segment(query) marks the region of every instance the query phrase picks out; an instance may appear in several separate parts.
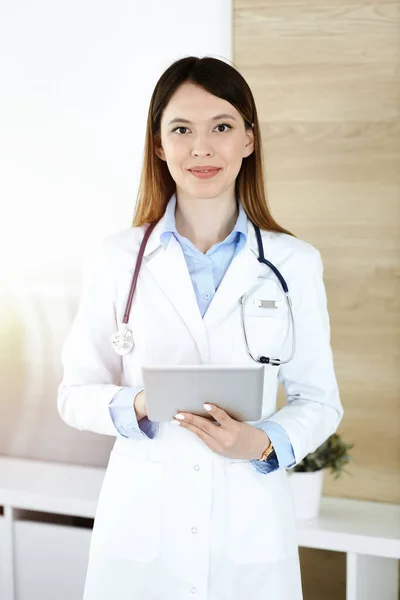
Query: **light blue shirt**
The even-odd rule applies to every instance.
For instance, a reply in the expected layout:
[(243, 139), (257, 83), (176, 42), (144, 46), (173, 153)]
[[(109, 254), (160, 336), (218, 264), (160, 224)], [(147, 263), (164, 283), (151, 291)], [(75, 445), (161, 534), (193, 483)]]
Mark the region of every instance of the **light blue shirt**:
[[(238, 204), (239, 212), (235, 227), (225, 240), (214, 245), (205, 253), (197, 249), (190, 240), (182, 236), (177, 232), (175, 218), (176, 194), (173, 194), (166, 208), (163, 229), (160, 235), (161, 248), (166, 249), (173, 234), (181, 246), (192, 281), (200, 312), (203, 318), (234, 256), (241, 251), (247, 239), (247, 216), (240, 201)], [(138, 422), (133, 407), (134, 398), (144, 387), (126, 387), (114, 396), (109, 405), (110, 415), (117, 430), (122, 436), (132, 438), (140, 438), (144, 436), (152, 439), (157, 436), (159, 424), (151, 421), (145, 417)], [(292, 445), (285, 431), (281, 426), (274, 422), (267, 420), (255, 426), (267, 433), (273, 444), (277, 458), (266, 462), (251, 460), (255, 467), (264, 474), (279, 468), (288, 468), (296, 464)]]

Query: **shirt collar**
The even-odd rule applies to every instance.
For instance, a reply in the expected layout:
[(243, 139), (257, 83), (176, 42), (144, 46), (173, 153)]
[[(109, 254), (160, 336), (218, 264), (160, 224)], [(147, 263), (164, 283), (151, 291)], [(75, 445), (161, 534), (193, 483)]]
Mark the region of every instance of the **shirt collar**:
[[(165, 250), (168, 245), (171, 235), (174, 234), (179, 237), (180, 235), (177, 231), (176, 227), (175, 212), (177, 199), (176, 198), (176, 192), (171, 197), (167, 205), (164, 216), (162, 228), (160, 234), (160, 243)], [(247, 215), (239, 199), (238, 200), (239, 214), (235, 225), (232, 231), (226, 239), (225, 242), (229, 242), (236, 238), (236, 234), (242, 235), (245, 242), (247, 239)]]

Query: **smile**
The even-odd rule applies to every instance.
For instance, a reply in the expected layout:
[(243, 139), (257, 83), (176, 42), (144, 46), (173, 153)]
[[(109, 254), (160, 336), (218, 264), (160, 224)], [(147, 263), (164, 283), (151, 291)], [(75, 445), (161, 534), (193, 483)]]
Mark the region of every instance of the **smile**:
[(221, 170), (222, 169), (207, 169), (203, 170), (189, 170), (190, 173), (196, 177), (202, 179), (208, 179), (213, 177), (218, 174)]

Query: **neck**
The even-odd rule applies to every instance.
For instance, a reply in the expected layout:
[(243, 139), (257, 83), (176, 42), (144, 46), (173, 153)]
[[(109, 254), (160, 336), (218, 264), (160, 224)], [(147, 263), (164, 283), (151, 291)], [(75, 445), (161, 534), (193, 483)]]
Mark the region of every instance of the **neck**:
[(175, 212), (176, 226), (178, 233), (191, 241), (196, 248), (205, 253), (215, 244), (221, 242), (232, 232), (238, 217), (238, 208), (237, 203), (234, 197), (201, 199), (196, 199), (188, 197), (177, 196), (177, 203)]

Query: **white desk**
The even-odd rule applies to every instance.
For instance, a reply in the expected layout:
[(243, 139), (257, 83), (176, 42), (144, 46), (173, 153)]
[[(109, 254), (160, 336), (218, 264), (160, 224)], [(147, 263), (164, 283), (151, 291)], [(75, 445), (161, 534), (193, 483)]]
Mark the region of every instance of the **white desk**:
[[(6, 600), (72, 600), (82, 597), (91, 532), (90, 528), (77, 527), (72, 517), (94, 518), (97, 501), (105, 471), (104, 469), (7, 458), (0, 458), (0, 504), (5, 512), (0, 520), (0, 598)], [(298, 521), (299, 546), (345, 552), (347, 556), (347, 600), (398, 600), (398, 560), (400, 556), (400, 506), (371, 502), (323, 497), (320, 517), (314, 521)], [(57, 515), (71, 516), (70, 522), (59, 523), (34, 520), (24, 515), (24, 511), (37, 511)], [(68, 570), (64, 567), (68, 560)]]

